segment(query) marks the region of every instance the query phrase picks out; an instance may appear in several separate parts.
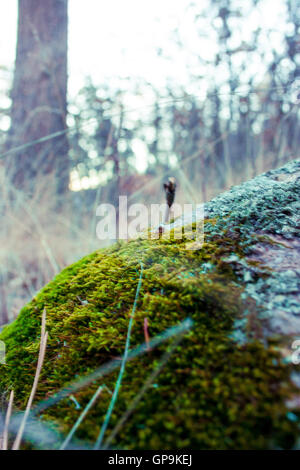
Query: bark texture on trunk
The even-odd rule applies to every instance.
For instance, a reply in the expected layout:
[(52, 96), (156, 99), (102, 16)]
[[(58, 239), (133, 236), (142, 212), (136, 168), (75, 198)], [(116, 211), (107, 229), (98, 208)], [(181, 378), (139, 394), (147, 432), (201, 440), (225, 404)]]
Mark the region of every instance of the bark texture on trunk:
[[(68, 0), (19, 0), (18, 38), (15, 71), (12, 92), (11, 126), (7, 143), (7, 150), (38, 139), (53, 133), (66, 129), (67, 95), (67, 56)], [(7, 156), (7, 165), (8, 173), (14, 186), (20, 189), (33, 190), (38, 176), (53, 173), (57, 179), (57, 187), (59, 194), (67, 190), (69, 177), (68, 146), (67, 136), (65, 134), (45, 142), (37, 144), (16, 153), (12, 153)]]

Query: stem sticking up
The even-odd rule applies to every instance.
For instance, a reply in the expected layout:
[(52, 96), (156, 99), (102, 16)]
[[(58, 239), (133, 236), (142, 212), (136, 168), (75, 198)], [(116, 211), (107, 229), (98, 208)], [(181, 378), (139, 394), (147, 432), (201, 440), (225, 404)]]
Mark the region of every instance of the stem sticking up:
[(164, 216), (163, 224), (159, 227), (159, 231), (160, 237), (164, 230), (163, 225), (166, 224), (169, 220), (171, 206), (173, 205), (175, 197), (176, 187), (176, 181), (174, 177), (169, 177), (167, 182), (163, 185), (165, 192), (166, 198), (166, 202), (167, 204)]

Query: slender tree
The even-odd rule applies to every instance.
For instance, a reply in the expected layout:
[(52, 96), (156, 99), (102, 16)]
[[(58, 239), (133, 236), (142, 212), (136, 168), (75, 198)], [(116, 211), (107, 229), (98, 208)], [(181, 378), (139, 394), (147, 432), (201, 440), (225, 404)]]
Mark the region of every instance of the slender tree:
[[(68, 14), (68, 0), (19, 0), (19, 8), (17, 50), (12, 94), (11, 125), (7, 141), (7, 149), (10, 150), (21, 145), (37, 140), (54, 133), (66, 130), (67, 94), (67, 36)], [(17, 152), (11, 153), (7, 156), (7, 165), (8, 173), (14, 186), (20, 189), (33, 191), (37, 180), (38, 176), (54, 173), (57, 179), (57, 191), (62, 194), (68, 187), (69, 176), (68, 143), (66, 134), (63, 133), (57, 137), (34, 145)]]

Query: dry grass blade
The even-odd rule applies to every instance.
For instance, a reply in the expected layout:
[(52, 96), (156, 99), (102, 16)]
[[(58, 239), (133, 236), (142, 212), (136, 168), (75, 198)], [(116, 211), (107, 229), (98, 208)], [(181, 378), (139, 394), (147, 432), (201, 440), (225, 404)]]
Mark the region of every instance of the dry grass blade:
[(183, 339), (184, 333), (182, 333), (172, 344), (169, 351), (166, 351), (158, 365), (149, 376), (141, 389), (136, 396), (132, 401), (128, 407), (126, 411), (120, 419), (104, 444), (102, 448), (104, 450), (108, 449), (113, 440), (119, 432), (124, 424), (131, 415), (144, 395), (155, 379), (159, 374), (169, 359), (176, 348)]
[(4, 427), (3, 436), (2, 446), (2, 450), (7, 450), (8, 444), (8, 432), (9, 426), (12, 410), (14, 395), (14, 391), (12, 390), (10, 394), (10, 397), (6, 415)]
[[(82, 377), (77, 380), (50, 397), (42, 401), (34, 407), (33, 414), (36, 415), (70, 395), (85, 387), (96, 380), (106, 375), (120, 367), (121, 359), (114, 359), (109, 362), (104, 364), (87, 376)], [(132, 360), (148, 352), (148, 348), (153, 349), (171, 338), (180, 334), (184, 331), (190, 330), (194, 322), (188, 318), (177, 325), (169, 328), (160, 334), (154, 337), (149, 343), (143, 343), (129, 352), (127, 360)]]
[[(57, 449), (58, 443), (63, 441), (65, 437), (56, 427), (52, 426), (51, 422), (46, 422), (39, 418), (34, 417), (30, 412), (26, 425), (23, 436), (27, 443), (31, 444), (35, 450), (40, 450), (44, 449), (51, 450)], [(17, 434), (25, 412), (12, 413), (9, 429), (12, 433)], [(78, 438), (76, 442), (76, 446), (71, 443), (68, 446), (68, 450), (84, 450), (91, 449), (87, 442), (83, 441)]]
[(41, 336), (40, 347), (38, 361), (34, 381), (30, 395), (23, 418), (16, 437), (15, 441), (13, 445), (12, 450), (18, 450), (21, 442), (25, 427), (31, 408), (32, 404), (36, 391), (44, 359), (46, 349), (48, 334), (46, 331), (46, 309), (44, 309), (42, 317)]
[(101, 448), (102, 441), (106, 430), (116, 401), (118, 396), (122, 381), (128, 356), (130, 345), (131, 332), (133, 324), (136, 308), (142, 283), (143, 271), (143, 264), (141, 261), (141, 268), (140, 275), (137, 287), (136, 292), (134, 303), (130, 317), (126, 340), (125, 348), (119, 373), (114, 391), (107, 412), (105, 416), (104, 421), (94, 447), (95, 450)]
[(72, 428), (67, 437), (64, 441), (60, 448), (60, 450), (64, 450), (68, 445), (79, 426), (81, 424), (88, 412), (96, 401), (102, 391), (105, 387), (104, 385), (101, 385), (97, 390), (83, 411)]

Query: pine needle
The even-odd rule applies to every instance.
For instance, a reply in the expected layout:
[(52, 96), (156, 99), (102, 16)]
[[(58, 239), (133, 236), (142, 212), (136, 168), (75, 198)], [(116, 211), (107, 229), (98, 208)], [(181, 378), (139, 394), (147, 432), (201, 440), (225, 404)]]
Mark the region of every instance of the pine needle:
[(66, 438), (62, 444), (60, 448), (60, 450), (64, 450), (67, 446), (71, 440), (74, 434), (81, 423), (84, 419), (88, 412), (96, 401), (99, 396), (104, 388), (105, 388), (105, 385), (101, 385), (97, 390), (77, 420)]
[(125, 347), (124, 353), (121, 365), (120, 370), (116, 384), (107, 412), (105, 416), (104, 421), (94, 447), (94, 451), (100, 448), (103, 440), (104, 435), (108, 425), (120, 388), (125, 369), (130, 343), (131, 332), (133, 324), (135, 312), (140, 290), (142, 282), (143, 270), (143, 265), (141, 262), (141, 268), (140, 275), (135, 297), (134, 303), (130, 317)]
[(124, 424), (131, 415), (142, 398), (155, 379), (159, 374), (182, 339), (185, 332), (184, 331), (181, 335), (176, 338), (168, 351), (166, 351), (161, 360), (157, 366), (152, 372), (149, 376), (141, 389), (136, 396), (132, 401), (128, 407), (126, 411), (120, 419), (106, 441), (103, 446), (103, 450), (107, 449)]
[[(110, 373), (120, 367), (120, 360), (115, 359), (104, 364), (87, 376), (80, 378), (50, 397), (37, 404), (32, 411), (33, 415), (36, 415), (42, 412), (46, 409), (54, 405), (63, 399), (87, 386), (96, 380)], [(172, 326), (150, 340), (149, 344), (143, 343), (128, 352), (128, 361), (136, 358), (148, 352), (148, 347), (154, 349), (171, 338), (180, 334), (184, 331), (190, 330), (193, 322), (189, 317), (176, 326)]]

